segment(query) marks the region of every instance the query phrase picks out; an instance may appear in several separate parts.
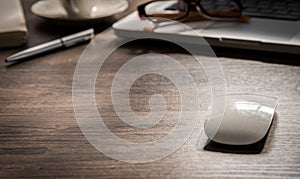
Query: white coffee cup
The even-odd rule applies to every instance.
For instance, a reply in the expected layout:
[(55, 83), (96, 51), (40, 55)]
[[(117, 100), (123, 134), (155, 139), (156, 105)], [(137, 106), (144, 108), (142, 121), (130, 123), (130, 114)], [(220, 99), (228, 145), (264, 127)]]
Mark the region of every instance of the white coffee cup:
[(97, 11), (97, 7), (96, 6), (97, 0), (60, 0), (60, 2), (64, 9), (65, 9), (69, 16), (86, 17), (91, 17), (91, 14), (94, 12), (92, 11)]

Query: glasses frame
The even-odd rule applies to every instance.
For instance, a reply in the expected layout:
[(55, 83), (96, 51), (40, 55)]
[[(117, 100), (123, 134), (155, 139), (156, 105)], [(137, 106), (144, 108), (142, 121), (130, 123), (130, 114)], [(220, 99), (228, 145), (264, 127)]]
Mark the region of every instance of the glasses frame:
[[(199, 7), (200, 10), (202, 15), (204, 15), (206, 19), (217, 20), (231, 20), (238, 19), (242, 21), (248, 21), (249, 17), (247, 16), (243, 16), (242, 13), (243, 9), (243, 5), (240, 0), (229, 0), (235, 3), (239, 11), (239, 14), (236, 16), (228, 16), (214, 15), (209, 13), (202, 5), (200, 1), (202, 0), (179, 0), (185, 2), (187, 6), (187, 9), (184, 15), (180, 17), (172, 19), (173, 20), (178, 20), (178, 21), (187, 19), (191, 11), (191, 7)], [(156, 2), (156, 0), (152, 0), (152, 1), (147, 2), (138, 6), (137, 9), (138, 13), (140, 18), (147, 18), (156, 17), (154, 16), (148, 15), (145, 10), (145, 7), (150, 4), (154, 2)]]

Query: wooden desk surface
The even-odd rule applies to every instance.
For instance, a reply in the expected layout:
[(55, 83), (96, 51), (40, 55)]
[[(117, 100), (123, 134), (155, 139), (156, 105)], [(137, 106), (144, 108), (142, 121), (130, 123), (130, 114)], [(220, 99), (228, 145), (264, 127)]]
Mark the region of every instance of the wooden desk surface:
[[(8, 49), (0, 51), (0, 165), (0, 178), (38, 178), (45, 177), (88, 178), (92, 177), (99, 178), (168, 178), (241, 177), (282, 178), (300, 178), (300, 67), (291, 65), (222, 57), (219, 60), (223, 68), (229, 93), (257, 93), (279, 97), (279, 102), (273, 124), (265, 142), (263, 150), (258, 154), (227, 153), (205, 150), (197, 145), (203, 130), (203, 125), (198, 125), (189, 139), (179, 150), (167, 157), (154, 162), (139, 164), (126, 163), (109, 158), (98, 151), (86, 140), (77, 124), (73, 109), (72, 98), (72, 86), (73, 74), (79, 57), (86, 46), (82, 45), (70, 49), (50, 54), (12, 66), (8, 66), (4, 62), (4, 58), (20, 49)], [(154, 47), (155, 41), (148, 44), (138, 42), (126, 47), (122, 48), (112, 56), (112, 62), (108, 63), (101, 77), (97, 82), (97, 87), (109, 87), (115, 67), (120, 66), (122, 59), (149, 52), (156, 51), (179, 58), (183, 64), (189, 66), (189, 61), (184, 59), (189, 55), (175, 51), (171, 45), (163, 44), (165, 48)], [(175, 100), (179, 94), (168, 88), (174, 89), (167, 80), (161, 77), (151, 75), (138, 80), (133, 87), (131, 95), (132, 107), (136, 112), (149, 112), (146, 101), (136, 102), (156, 90), (167, 96), (171, 111), (179, 107)], [(84, 28), (53, 23), (35, 16), (30, 11), (30, 5), (35, 1), (29, 0), (23, 1), (28, 22), (29, 36), (28, 46), (30, 46), (56, 38)], [(110, 98), (100, 93), (96, 96), (102, 112), (108, 117), (107, 122), (111, 130), (121, 137), (130, 140), (145, 141), (165, 135), (171, 130), (169, 124), (165, 122), (156, 130), (136, 135), (130, 135), (135, 131), (121, 127), (111, 105), (104, 103)], [(109, 26), (117, 19), (130, 12), (133, 8), (126, 12), (100, 23), (95, 27), (99, 33)], [(208, 99), (206, 78), (198, 77), (203, 94), (204, 101)], [(281, 55), (281, 60), (287, 60), (288, 56)], [(173, 122), (171, 117), (167, 117)]]

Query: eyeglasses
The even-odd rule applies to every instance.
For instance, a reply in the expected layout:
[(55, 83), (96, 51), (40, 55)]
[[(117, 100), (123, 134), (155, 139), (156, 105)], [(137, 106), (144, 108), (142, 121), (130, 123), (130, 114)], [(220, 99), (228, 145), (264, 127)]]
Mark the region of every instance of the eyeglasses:
[(137, 8), (140, 18), (147, 18), (152, 21), (159, 22), (159, 18), (181, 21), (209, 20), (235, 20), (247, 22), (250, 18), (247, 16), (243, 16), (242, 13), (243, 7), (242, 3), (238, 0), (159, 0), (157, 1), (152, 1), (139, 5)]

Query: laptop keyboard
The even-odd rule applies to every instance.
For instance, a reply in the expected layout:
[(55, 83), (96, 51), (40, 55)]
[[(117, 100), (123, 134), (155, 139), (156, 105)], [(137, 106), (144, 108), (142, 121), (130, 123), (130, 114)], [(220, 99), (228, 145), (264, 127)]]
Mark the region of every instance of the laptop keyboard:
[(300, 19), (300, 0), (248, 0), (242, 0), (242, 1), (244, 5), (244, 15), (248, 15), (254, 17), (270, 18), (277, 19), (291, 20), (295, 20), (295, 21)]
[[(243, 14), (246, 15), (253, 17), (269, 18), (274, 19), (293, 20), (295, 21), (300, 20), (300, 0), (241, 0), (244, 6), (244, 9)], [(207, 9), (217, 9), (215, 1), (221, 1), (219, 0), (209, 0), (211, 1), (206, 1), (202, 2), (202, 5)], [(170, 7), (169, 7), (165, 9), (172, 10), (180, 9), (180, 5), (176, 4), (175, 4)], [(191, 11), (198, 11), (192, 7)]]

